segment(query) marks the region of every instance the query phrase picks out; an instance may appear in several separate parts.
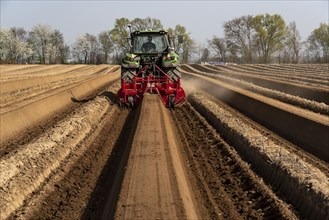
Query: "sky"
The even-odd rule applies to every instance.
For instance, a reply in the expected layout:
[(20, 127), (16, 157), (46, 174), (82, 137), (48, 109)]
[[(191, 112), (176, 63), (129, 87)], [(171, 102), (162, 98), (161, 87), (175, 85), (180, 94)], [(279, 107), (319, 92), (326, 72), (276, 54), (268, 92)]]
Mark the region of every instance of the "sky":
[(165, 28), (169, 27), (173, 28), (178, 24), (185, 26), (191, 37), (199, 44), (204, 44), (214, 36), (224, 37), (223, 24), (228, 21), (245, 15), (272, 14), (281, 14), (287, 25), (294, 20), (303, 40), (305, 40), (315, 28), (318, 28), (321, 22), (328, 23), (329, 4), (327, 0), (318, 1), (314, 0), (258, 0), (254, 1), (244, 0), (236, 0), (226, 1), (222, 0), (202, 1), (189, 1), (185, 0), (177, 1), (172, 0), (170, 1), (140, 1), (136, 0), (122, 1), (114, 1), (108, 0), (96, 1), (86, 0), (82, 1), (76, 0), (37, 0), (33, 1), (25, 0), (1, 0), (1, 27), (7, 28), (14, 27), (22, 27), (29, 32), (36, 24), (45, 24), (59, 30), (63, 33), (66, 43), (73, 44), (77, 36), (87, 33), (98, 35), (101, 31), (113, 29), (116, 19), (124, 17), (129, 19), (150, 17), (160, 19)]

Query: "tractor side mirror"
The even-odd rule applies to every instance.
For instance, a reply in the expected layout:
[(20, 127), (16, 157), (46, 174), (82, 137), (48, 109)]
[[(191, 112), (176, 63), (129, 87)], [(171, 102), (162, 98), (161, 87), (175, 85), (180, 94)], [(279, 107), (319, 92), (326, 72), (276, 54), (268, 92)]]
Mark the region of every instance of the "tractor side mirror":
[(183, 37), (184, 36), (180, 35), (178, 37), (178, 43), (183, 43), (184, 41)]

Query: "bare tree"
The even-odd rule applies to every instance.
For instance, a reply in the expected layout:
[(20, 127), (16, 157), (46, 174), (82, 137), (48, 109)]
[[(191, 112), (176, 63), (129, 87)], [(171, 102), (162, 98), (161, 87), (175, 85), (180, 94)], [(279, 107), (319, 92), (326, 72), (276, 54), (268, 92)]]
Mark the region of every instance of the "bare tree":
[(81, 36), (78, 36), (72, 46), (72, 55), (76, 62), (81, 63), (87, 64), (90, 48), (91, 47), (85, 35)]
[(299, 32), (296, 26), (296, 23), (294, 22), (290, 22), (287, 28), (287, 33), (286, 37), (285, 46), (283, 50), (286, 62), (299, 63), (299, 59), (300, 51), (302, 47), (301, 37)]
[(109, 31), (103, 31), (98, 35), (98, 39), (99, 41), (101, 46), (100, 48), (102, 52), (103, 56), (102, 63), (107, 63), (108, 61), (109, 54), (112, 52), (113, 48), (113, 43), (111, 39), (111, 37)]
[(96, 64), (100, 63), (99, 55), (100, 47), (98, 40), (97, 42), (97, 37), (88, 33), (86, 33), (86, 34), (82, 36), (78, 36), (72, 47), (72, 55), (75, 60), (79, 63), (90, 64)]
[(64, 41), (63, 34), (58, 30), (53, 30), (50, 36), (50, 43), (48, 46), (49, 59), (49, 63), (53, 64), (54, 63), (62, 63), (63, 58), (61, 52), (63, 51), (61, 51), (64, 47)]
[(253, 17), (249, 15), (248, 16), (244, 16), (237, 18), (234, 19), (224, 23), (224, 27), (225, 37), (227, 40), (227, 44), (231, 46), (229, 48), (233, 49), (235, 50), (231, 53), (236, 55), (234, 56), (238, 56), (237, 52), (238, 53), (241, 54), (242, 58), (243, 58), (243, 62), (247, 63), (251, 63), (252, 61), (252, 37), (254, 32), (253, 23)]
[(210, 56), (211, 54), (209, 49), (207, 48), (205, 48), (202, 50), (202, 54), (200, 58), (200, 62), (208, 62), (210, 58)]
[(64, 44), (59, 47), (59, 51), (60, 63), (64, 64), (67, 63), (68, 60), (70, 55), (70, 47), (66, 44)]
[(87, 39), (87, 41), (89, 41), (90, 48), (89, 55), (89, 63), (92, 64), (98, 64), (100, 63), (99, 54), (100, 49), (100, 45), (98, 41), (96, 36), (86, 33), (85, 35)]
[(215, 57), (220, 60), (224, 62), (226, 62), (227, 48), (226, 40), (224, 38), (220, 38), (216, 36), (214, 36), (210, 41), (209, 39), (208, 43), (210, 47), (215, 54)]

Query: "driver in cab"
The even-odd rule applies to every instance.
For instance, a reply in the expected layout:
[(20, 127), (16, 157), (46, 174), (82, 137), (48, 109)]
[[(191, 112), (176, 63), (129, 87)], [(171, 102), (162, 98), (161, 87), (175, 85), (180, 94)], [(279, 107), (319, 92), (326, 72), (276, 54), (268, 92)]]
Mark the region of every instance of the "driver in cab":
[(152, 36), (148, 36), (148, 41), (143, 44), (142, 47), (142, 51), (144, 52), (148, 52), (156, 49), (156, 45), (152, 42)]

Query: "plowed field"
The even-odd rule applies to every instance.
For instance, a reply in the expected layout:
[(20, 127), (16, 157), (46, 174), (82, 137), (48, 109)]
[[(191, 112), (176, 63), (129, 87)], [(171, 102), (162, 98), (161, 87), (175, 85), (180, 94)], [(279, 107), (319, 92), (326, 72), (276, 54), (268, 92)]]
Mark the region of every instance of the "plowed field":
[(188, 95), (187, 102), (179, 108), (167, 110), (155, 94), (147, 94), (140, 105), (133, 109), (120, 109), (117, 104), (116, 93), (120, 87), (120, 67), (108, 65), (0, 65), (1, 73), (0, 115), (1, 119), (0, 174), (0, 219), (329, 219), (329, 65), (253, 65), (215, 66), (213, 65), (181, 65), (183, 87)]

